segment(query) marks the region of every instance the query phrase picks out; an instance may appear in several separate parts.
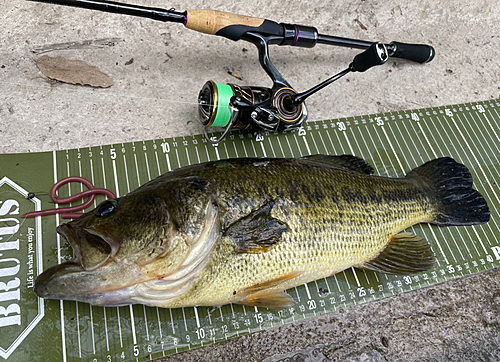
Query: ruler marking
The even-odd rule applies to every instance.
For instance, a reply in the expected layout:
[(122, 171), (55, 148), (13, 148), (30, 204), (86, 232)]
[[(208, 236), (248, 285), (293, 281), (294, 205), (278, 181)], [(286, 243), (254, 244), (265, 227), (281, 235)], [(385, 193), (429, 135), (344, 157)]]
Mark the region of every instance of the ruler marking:
[(172, 171), (171, 165), (170, 163), (169, 154), (167, 153), (166, 152), (165, 156), (167, 164), (167, 167), (169, 172)]
[(257, 157), (257, 154), (255, 146), (252, 137), (250, 140), (251, 145), (253, 149), (254, 153), (253, 157)]
[[(61, 334), (62, 354), (63, 362), (67, 362), (66, 341), (65, 325), (64, 316), (64, 309), (63, 300), (60, 300), (60, 314)], [(57, 155), (56, 151), (52, 151), (53, 161), (53, 168), (54, 184), (58, 183), (57, 166)], [(60, 235), (56, 233), (57, 256), (58, 260), (58, 264), (61, 264), (61, 248)], [(59, 214), (56, 214), (55, 222), (57, 228), (60, 223), (60, 219)], [(58, 204), (56, 204), (54, 208), (58, 208)]]
[[(293, 133), (293, 136), (295, 140), (300, 156), (301, 157), (303, 157), (304, 156), (301, 148), (299, 144), (298, 140), (295, 133), (294, 135)], [(310, 155), (310, 152), (309, 153)]]
[(221, 143), (223, 144), (225, 152), (226, 152), (226, 158), (229, 158), (229, 154), (226, 144), (226, 142)]
[(431, 144), (427, 136), (422, 127), (421, 122), (417, 122), (418, 125), (425, 139), (435, 158), (437, 158), (438, 157)]
[(273, 157), (276, 158), (276, 154), (273, 146), (272, 143), (271, 137), (266, 138), (269, 140), (269, 144), (272, 152), (273, 153)]
[(326, 145), (322, 136), (322, 133), (320, 132), (318, 132), (318, 134), (321, 140), (323, 146), (325, 150), (326, 155), (327, 154), (329, 153), (327, 149)]
[(175, 148), (175, 152), (177, 160), (178, 166), (178, 168), (181, 168), (182, 167), (180, 162), (179, 153), (178, 155), (178, 150), (179, 149)]
[[(301, 136), (303, 140), (307, 150), (308, 155), (311, 155), (311, 151), (305, 135), (303, 136)], [(295, 134), (294, 137), (296, 137)]]
[(351, 154), (354, 154), (354, 152), (350, 142), (345, 131), (341, 132), (343, 133), (349, 147)]
[(239, 158), (238, 150), (237, 149), (236, 144), (237, 143), (233, 142), (233, 146), (236, 157), (237, 158)]
[(151, 175), (150, 170), (148, 157), (146, 152), (144, 152), (144, 154), (146, 166), (148, 176), (148, 180), (151, 180)]
[(158, 172), (158, 176), (160, 176), (162, 174), (161, 171), (158, 155), (157, 151), (156, 150), (154, 151), (157, 165)]
[(125, 178), (127, 186), (127, 192), (129, 193), (131, 192), (130, 185), (129, 177), (128, 172), (128, 167), (126, 157), (124, 153), (123, 157), (124, 167), (125, 174)]
[[(316, 141), (314, 137), (314, 133), (318, 134), (319, 132), (319, 130), (316, 131), (315, 130), (313, 134), (311, 131), (310, 136), (311, 134), (311, 138), (316, 149), (316, 154), (319, 154), (320, 152), (317, 145)], [(304, 139), (305, 141), (305, 137), (304, 135)], [(311, 155), (311, 152), (310, 153)]]
[(145, 322), (144, 324), (146, 329), (146, 340), (149, 341), (150, 339), (149, 334), (148, 321), (146, 312), (146, 308), (144, 304), (143, 305), (143, 310)]
[(245, 157), (248, 157), (247, 148), (246, 150), (245, 142), (242, 141), (241, 145), (242, 144), (245, 155)]
[(264, 157), (267, 157), (267, 152), (266, 154), (265, 148), (263, 142), (264, 141), (259, 141), (263, 154)]
[(311, 295), (307, 284), (308, 283), (303, 284), (307, 295), (309, 300), (310, 298), (311, 300)]
[(359, 280), (357, 276), (357, 274), (354, 267), (351, 267), (351, 269), (355, 278), (356, 283), (358, 287), (361, 287)]
[(185, 148), (185, 152), (187, 157), (188, 164), (191, 164), (190, 158), (188, 150), (188, 148)]
[(196, 321), (197, 328), (199, 329), (200, 327), (200, 323), (198, 313), (196, 305), (195, 307), (193, 307), (194, 312)]
[(185, 331), (188, 332), (187, 322), (186, 320), (185, 313), (185, 309), (183, 306), (181, 309), (182, 311), (183, 319), (185, 327)]
[(138, 163), (137, 160), (137, 156), (134, 152), (134, 161), (136, 170), (137, 178), (138, 187), (142, 184), (140, 176)]
[[(292, 157), (295, 157), (294, 153), (289, 141), (288, 137), (285, 137), (285, 139), (287, 142), (289, 149), (291, 153)], [(299, 151), (300, 153), (300, 148)]]
[(198, 163), (201, 163), (200, 155), (199, 154), (198, 148), (196, 145), (195, 147), (197, 158)]
[(281, 151), (282, 157), (286, 157), (282, 145), (280, 141), (280, 137), (275, 138), (277, 139), (278, 143), (279, 146)]
[(105, 328), (106, 346), (108, 353), (109, 351), (109, 344), (108, 333), (107, 320), (106, 307), (103, 307), (104, 320)]

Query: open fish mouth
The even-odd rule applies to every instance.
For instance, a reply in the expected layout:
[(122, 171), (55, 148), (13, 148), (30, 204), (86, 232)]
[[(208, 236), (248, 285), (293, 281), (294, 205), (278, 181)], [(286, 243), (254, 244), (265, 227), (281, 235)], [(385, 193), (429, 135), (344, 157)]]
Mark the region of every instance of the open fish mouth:
[(113, 249), (105, 239), (86, 229), (73, 226), (69, 224), (63, 224), (57, 228), (57, 233), (72, 247), (74, 255), (74, 259), (54, 266), (48, 269), (37, 277), (34, 287), (34, 292), (40, 297), (45, 298), (68, 299), (86, 301), (93, 295), (95, 295), (96, 281), (100, 276), (103, 277), (98, 269), (106, 264), (110, 259), (113, 253)]
[(94, 270), (105, 264), (114, 253), (112, 246), (101, 236), (96, 233), (84, 228), (76, 228), (68, 224), (63, 224), (57, 228), (57, 233), (63, 237), (68, 242), (72, 248), (74, 253), (74, 257), (73, 262), (81, 265), (86, 270)]

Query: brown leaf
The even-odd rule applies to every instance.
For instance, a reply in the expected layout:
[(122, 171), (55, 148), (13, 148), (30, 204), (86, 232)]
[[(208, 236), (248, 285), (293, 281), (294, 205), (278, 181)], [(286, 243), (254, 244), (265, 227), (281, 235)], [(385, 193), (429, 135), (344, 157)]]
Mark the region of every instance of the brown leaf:
[(95, 67), (90, 65), (83, 61), (77, 60), (70, 60), (63, 57), (50, 57), (45, 55), (39, 58), (36, 62), (37, 66), (43, 74), (50, 78), (66, 83), (88, 85), (95, 87), (101, 87), (106, 88), (115, 84), (111, 77), (101, 72)]

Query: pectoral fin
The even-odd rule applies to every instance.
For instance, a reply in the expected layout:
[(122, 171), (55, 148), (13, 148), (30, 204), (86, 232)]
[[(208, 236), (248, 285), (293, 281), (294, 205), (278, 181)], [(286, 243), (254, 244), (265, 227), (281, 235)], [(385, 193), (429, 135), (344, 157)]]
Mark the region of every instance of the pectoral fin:
[(408, 233), (403, 233), (392, 236), (391, 240), (385, 249), (374, 259), (357, 266), (359, 268), (371, 270), (376, 272), (388, 274), (405, 275), (412, 274), (428, 270), (434, 266), (435, 260), (435, 256), (427, 241), (419, 236)]
[(258, 209), (253, 211), (248, 215), (232, 225), (225, 231), (224, 235), (232, 240), (236, 247), (235, 250), (239, 253), (260, 253), (268, 251), (274, 245), (280, 241), (282, 233), (289, 230), (286, 224), (279, 220), (271, 217), (271, 210), (273, 206), (273, 202), (269, 202)]
[(302, 274), (302, 272), (294, 272), (275, 279), (246, 288), (238, 292), (237, 294), (241, 295), (241, 300), (236, 304), (242, 304), (250, 306), (273, 308), (285, 308), (292, 307), (295, 303), (294, 299), (284, 291), (274, 289), (280, 286), (279, 285)]

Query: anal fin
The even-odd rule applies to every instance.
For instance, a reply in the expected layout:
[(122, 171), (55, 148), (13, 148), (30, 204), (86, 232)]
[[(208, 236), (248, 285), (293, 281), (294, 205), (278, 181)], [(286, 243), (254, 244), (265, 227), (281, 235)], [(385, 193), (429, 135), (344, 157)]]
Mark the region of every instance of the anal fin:
[(283, 283), (302, 274), (302, 272), (293, 272), (275, 279), (246, 288), (237, 293), (241, 295), (241, 299), (236, 303), (251, 306), (274, 308), (279, 308), (279, 309), (291, 307), (295, 305), (295, 301), (290, 295), (283, 291), (277, 290), (275, 289)]
[(391, 240), (387, 246), (376, 258), (357, 266), (359, 268), (371, 270), (376, 272), (388, 274), (403, 275), (413, 274), (429, 270), (435, 265), (435, 256), (427, 240), (424, 239), (419, 236), (409, 233), (402, 233), (391, 236)]
[(292, 307), (295, 305), (294, 299), (287, 293), (283, 291), (269, 290), (266, 290), (250, 294), (244, 299), (238, 302), (237, 304), (241, 304), (249, 306), (253, 306), (271, 308), (280, 309)]

